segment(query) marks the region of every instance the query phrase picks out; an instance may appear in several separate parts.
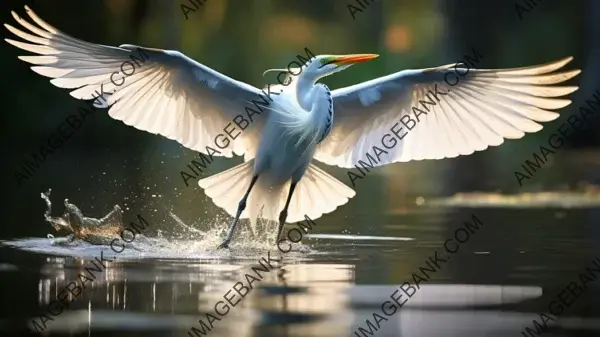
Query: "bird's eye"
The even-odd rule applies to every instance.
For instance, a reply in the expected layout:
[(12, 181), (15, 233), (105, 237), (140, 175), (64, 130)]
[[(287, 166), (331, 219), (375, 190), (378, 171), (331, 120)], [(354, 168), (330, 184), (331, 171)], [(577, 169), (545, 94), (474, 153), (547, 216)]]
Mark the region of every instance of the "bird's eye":
[(322, 64), (319, 68), (319, 69), (325, 66), (334, 62), (336, 60), (332, 59), (328, 59), (330, 60), (324, 60), (320, 61), (322, 62)]

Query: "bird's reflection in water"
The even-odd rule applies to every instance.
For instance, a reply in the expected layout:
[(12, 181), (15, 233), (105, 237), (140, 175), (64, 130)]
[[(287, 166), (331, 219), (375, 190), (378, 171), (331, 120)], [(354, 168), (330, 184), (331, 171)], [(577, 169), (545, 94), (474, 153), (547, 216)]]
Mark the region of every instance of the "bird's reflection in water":
[[(243, 274), (249, 272), (249, 267), (245, 263), (219, 264), (208, 264), (204, 261), (155, 261), (115, 262), (107, 264), (107, 269), (92, 282), (86, 283), (86, 287), (71, 305), (71, 310), (66, 311), (47, 324), (47, 331), (80, 332), (89, 326), (93, 329), (104, 329), (126, 325), (136, 329), (170, 329), (188, 331), (206, 312), (211, 312), (214, 306), (235, 283), (243, 280)], [(256, 325), (287, 324), (314, 321), (331, 310), (338, 312), (344, 307), (343, 297), (338, 296), (352, 283), (352, 265), (282, 265), (281, 261), (274, 263), (275, 268), (269, 273), (263, 273), (264, 278), (219, 321), (214, 323), (214, 332), (234, 330), (245, 335)], [(79, 282), (79, 274), (85, 273), (85, 268), (92, 266), (90, 261), (78, 258), (49, 258), (43, 269), (48, 278), (39, 280), (39, 307), (46, 307), (71, 282)], [(318, 282), (318, 286), (307, 286), (312, 282)]]
[[(156, 260), (116, 261), (108, 264), (106, 270), (84, 289), (69, 309), (48, 323), (48, 331), (73, 333), (111, 329), (147, 331), (171, 331), (177, 336), (187, 336), (191, 326), (198, 326), (198, 320), (213, 311), (214, 305), (249, 270), (247, 262), (211, 263), (207, 261)], [(353, 336), (358, 327), (367, 327), (365, 320), (373, 321), (373, 313), (381, 313), (381, 306), (398, 287), (393, 285), (355, 285), (355, 264), (311, 262), (285, 265), (285, 260), (274, 263), (275, 268), (264, 277), (229, 313), (213, 324), (211, 336), (255, 336), (273, 334), (284, 336)], [(496, 286), (437, 284), (424, 285), (396, 314), (386, 317), (375, 332), (377, 336), (463, 336), (468, 333), (490, 336), (507, 336), (516, 334), (534, 318), (534, 314), (522, 314), (499, 309), (504, 306), (542, 297), (542, 288), (532, 286)], [(78, 274), (83, 273), (92, 262), (77, 258), (60, 258), (50, 257), (42, 270), (48, 277), (39, 281), (39, 298), (41, 307), (45, 307), (69, 282), (78, 281)]]

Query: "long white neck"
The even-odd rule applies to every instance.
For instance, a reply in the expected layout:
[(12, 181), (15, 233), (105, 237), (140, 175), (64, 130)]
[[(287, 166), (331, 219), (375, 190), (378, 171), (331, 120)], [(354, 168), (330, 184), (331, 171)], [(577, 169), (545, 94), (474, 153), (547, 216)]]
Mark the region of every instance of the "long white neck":
[(303, 73), (298, 77), (295, 90), (299, 105), (305, 110), (310, 112), (313, 108), (313, 106), (317, 101), (317, 97), (320, 93), (318, 88), (315, 84), (317, 79), (309, 74)]
[(298, 76), (290, 85), (289, 100), (285, 100), (281, 102), (287, 112), (284, 123), (288, 129), (288, 133), (296, 136), (297, 144), (308, 142), (314, 145), (319, 143), (326, 137), (330, 130), (333, 122), (333, 107), (331, 93), (325, 84), (316, 84), (317, 78), (306, 72)]
[(320, 143), (328, 134), (331, 128), (333, 121), (333, 107), (331, 93), (328, 87), (324, 84), (320, 83), (316, 83), (317, 78), (309, 73), (304, 73), (297, 79), (296, 89), (296, 93), (299, 105), (308, 113), (308, 119), (310, 122), (305, 126), (313, 131), (316, 137), (316, 144)]

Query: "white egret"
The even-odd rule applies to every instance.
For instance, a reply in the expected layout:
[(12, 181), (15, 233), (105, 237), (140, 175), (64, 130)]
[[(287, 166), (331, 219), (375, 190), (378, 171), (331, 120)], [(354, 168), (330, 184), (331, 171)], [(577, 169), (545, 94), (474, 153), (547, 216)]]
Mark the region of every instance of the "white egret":
[[(324, 84), (316, 83), (320, 78), (348, 68), (353, 64), (375, 58), (374, 54), (344, 55), (319, 55), (302, 66), (301, 75), (289, 77), (290, 85), (277, 85), (271, 90), (282, 93), (274, 96), (271, 104), (249, 127), (231, 140), (231, 145), (212, 154), (221, 156), (244, 155), (244, 163), (198, 182), (214, 202), (235, 218), (221, 247), (228, 247), (239, 218), (250, 218), (253, 229), (258, 217), (279, 222), (277, 239), (286, 221), (302, 221), (307, 214), (313, 220), (345, 203), (355, 195), (354, 191), (313, 164), (311, 160), (350, 169), (397, 124), (404, 117), (413, 113), (411, 109), (444, 82), (447, 74), (454, 71), (451, 65), (425, 69), (401, 71), (355, 85), (331, 91)], [(245, 106), (263, 92), (258, 88), (230, 78), (189, 58), (177, 51), (142, 48), (149, 56), (140, 69), (117, 86), (110, 77), (138, 46), (124, 45), (113, 47), (89, 43), (66, 35), (42, 20), (26, 6), (26, 12), (39, 27), (32, 25), (12, 12), (13, 18), (30, 33), (5, 25), (14, 34), (30, 43), (5, 39), (13, 46), (45, 56), (20, 56), (22, 60), (37, 65), (33, 70), (54, 80), (50, 82), (59, 87), (73, 89), (70, 95), (83, 100), (92, 100), (94, 91), (115, 92), (104, 96), (111, 117), (137, 128), (172, 139), (191, 149), (204, 153), (227, 123), (244, 111)], [(506, 139), (517, 139), (542, 129), (539, 123), (556, 119), (559, 115), (553, 111), (569, 105), (572, 101), (558, 98), (576, 91), (578, 86), (551, 86), (568, 80), (579, 74), (579, 70), (557, 71), (571, 61), (571, 57), (542, 65), (509, 69), (472, 69), (436, 106), (428, 106), (429, 111), (406, 137), (393, 137), (397, 144), (376, 160), (375, 166), (413, 160), (452, 158), (499, 145)], [(248, 214), (244, 214), (246, 203), (250, 205)], [(469, 69), (459, 68), (462, 74)]]

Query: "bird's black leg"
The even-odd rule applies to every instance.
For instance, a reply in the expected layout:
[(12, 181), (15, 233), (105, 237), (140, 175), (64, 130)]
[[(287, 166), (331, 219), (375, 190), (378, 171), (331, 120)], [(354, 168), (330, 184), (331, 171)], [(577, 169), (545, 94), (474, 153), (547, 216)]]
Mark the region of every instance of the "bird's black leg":
[(247, 199), (250, 193), (258, 178), (258, 174), (252, 178), (251, 183), (246, 193), (240, 202), (237, 211), (236, 216), (229, 228), (227, 235), (225, 239), (221, 245), (217, 248), (227, 248), (231, 240), (239, 218), (246, 207)]
[(290, 186), (290, 188), (288, 196), (284, 208), (281, 212), (279, 218), (279, 223), (277, 236), (276, 240), (279, 241), (283, 227), (286, 221), (287, 217), (287, 212), (291, 199), (292, 195), (297, 184), (297, 182), (292, 182)]

